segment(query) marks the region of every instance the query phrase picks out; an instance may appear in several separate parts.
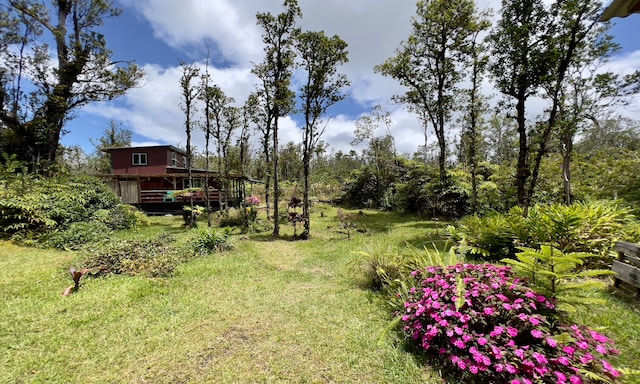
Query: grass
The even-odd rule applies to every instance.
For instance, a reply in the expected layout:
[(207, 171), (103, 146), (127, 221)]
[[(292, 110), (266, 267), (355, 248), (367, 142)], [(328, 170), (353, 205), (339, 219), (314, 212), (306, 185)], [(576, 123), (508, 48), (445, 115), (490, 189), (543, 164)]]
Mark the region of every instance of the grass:
[[(114, 276), (84, 280), (80, 291), (66, 298), (61, 297), (62, 290), (71, 282), (67, 270), (75, 258), (73, 253), (23, 248), (7, 243), (0, 244), (0, 377), (2, 382), (130, 382), (134, 383), (217, 382), (353, 382), (436, 383), (442, 380), (391, 337), (380, 342), (380, 337), (390, 318), (379, 296), (358, 286), (351, 267), (355, 256), (350, 251), (381, 243), (392, 238), (394, 244), (401, 244), (392, 227), (402, 217), (380, 214), (378, 220), (389, 220), (389, 228), (379, 233), (354, 234), (348, 241), (345, 234), (336, 232), (335, 214), (315, 221), (310, 242), (295, 242), (273, 239), (266, 233), (238, 237), (234, 251), (200, 258), (180, 266), (175, 277), (164, 279)], [(152, 236), (168, 230), (178, 235), (181, 218), (152, 218), (155, 223), (135, 234), (117, 234), (123, 238)], [(294, 233), (289, 225), (282, 225), (283, 238)], [(371, 221), (379, 214), (371, 212)]]
[[(361, 259), (352, 251), (379, 252), (397, 252), (410, 244), (417, 247), (441, 239), (444, 223), (427, 222), (399, 214), (368, 211), (358, 218), (358, 225), (365, 233), (353, 231), (350, 239), (340, 231), (334, 209), (325, 209), (326, 217), (314, 214), (311, 241), (287, 241), (294, 229), (286, 223), (281, 226), (282, 239), (276, 240), (267, 233), (235, 236), (235, 250), (198, 258), (180, 266), (173, 278), (157, 278), (113, 276), (83, 280), (81, 289), (67, 298), (60, 297), (62, 290), (71, 283), (67, 270), (76, 257), (75, 253), (19, 247), (6, 242), (0, 242), (0, 383), (53, 382), (207, 383), (266, 382), (328, 383), (335, 382), (387, 383), (440, 383), (445, 381), (417, 356), (406, 350), (396, 334), (383, 334), (391, 319), (383, 296), (362, 287)], [(605, 333), (613, 337), (622, 353), (616, 363), (634, 368), (640, 360), (640, 315), (634, 302), (617, 295), (600, 292), (608, 305), (576, 314), (576, 320), (592, 326), (598, 324), (607, 327)], [(180, 217), (154, 217), (149, 226), (134, 232), (116, 233), (117, 238), (149, 237), (168, 232), (180, 240), (186, 234)], [(630, 375), (622, 383), (638, 383)]]

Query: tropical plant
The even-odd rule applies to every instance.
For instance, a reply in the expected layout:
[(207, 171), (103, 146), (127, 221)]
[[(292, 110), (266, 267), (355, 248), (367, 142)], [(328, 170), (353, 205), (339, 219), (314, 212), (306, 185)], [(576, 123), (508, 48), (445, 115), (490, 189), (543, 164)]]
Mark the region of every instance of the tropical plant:
[(457, 241), (463, 238), (471, 245), (470, 250), (488, 260), (499, 260), (505, 257), (515, 258), (517, 246), (536, 248), (547, 243), (563, 252), (583, 252), (596, 254), (600, 257), (588, 259), (583, 268), (601, 268), (610, 264), (612, 260), (612, 248), (617, 240), (637, 241), (640, 237), (640, 224), (631, 213), (630, 209), (624, 206), (618, 201), (595, 201), (593, 202), (579, 202), (569, 206), (562, 204), (539, 204), (532, 207), (527, 217), (523, 217), (523, 210), (518, 207), (511, 209), (507, 214), (493, 213), (483, 217), (472, 216), (462, 219), (451, 231), (453, 239)]
[(221, 230), (215, 230), (208, 228), (197, 229), (193, 235), (193, 239), (190, 241), (193, 246), (194, 251), (199, 254), (208, 254), (214, 252), (220, 252), (231, 249), (233, 248), (233, 244), (230, 239), (234, 229), (230, 227), (226, 227)]
[(509, 264), (517, 275), (528, 280), (527, 284), (540, 293), (557, 301), (557, 306), (559, 310), (571, 312), (575, 312), (577, 306), (586, 306), (596, 304), (604, 304), (603, 300), (589, 297), (589, 290), (595, 288), (604, 288), (607, 284), (601, 280), (594, 280), (595, 277), (614, 275), (613, 271), (596, 269), (580, 270), (577, 268), (583, 265), (586, 260), (599, 255), (577, 252), (565, 253), (549, 245), (542, 245), (540, 249), (518, 248), (522, 251), (516, 254), (516, 259), (504, 258), (502, 262)]

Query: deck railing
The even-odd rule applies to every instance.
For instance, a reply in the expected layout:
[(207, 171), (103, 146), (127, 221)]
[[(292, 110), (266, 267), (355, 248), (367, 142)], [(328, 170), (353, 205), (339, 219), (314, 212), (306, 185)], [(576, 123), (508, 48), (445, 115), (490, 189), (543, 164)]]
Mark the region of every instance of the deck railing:
[[(176, 196), (172, 190), (145, 190), (141, 192), (140, 199), (142, 203), (151, 203), (174, 202), (188, 202), (190, 197), (184, 196)], [(218, 202), (224, 194), (224, 191), (218, 190), (209, 191), (209, 198), (211, 202)], [(205, 203), (205, 195), (203, 191), (198, 191), (193, 194), (194, 202), (201, 203)]]

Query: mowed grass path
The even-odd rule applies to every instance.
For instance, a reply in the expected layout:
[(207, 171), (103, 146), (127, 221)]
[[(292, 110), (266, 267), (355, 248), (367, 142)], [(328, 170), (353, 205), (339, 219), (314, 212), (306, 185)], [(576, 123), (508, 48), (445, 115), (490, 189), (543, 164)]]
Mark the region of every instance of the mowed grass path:
[[(71, 253), (18, 247), (6, 242), (0, 243), (0, 383), (52, 382), (57, 383), (361, 383), (440, 383), (441, 379), (402, 347), (393, 333), (381, 338), (391, 318), (379, 296), (360, 286), (357, 256), (351, 251), (396, 250), (407, 241), (417, 244), (429, 240), (433, 225), (409, 220), (405, 225), (401, 216), (370, 212), (364, 220), (369, 230), (366, 234), (356, 233), (351, 240), (331, 227), (338, 225), (332, 212), (325, 218), (314, 218), (313, 239), (305, 242), (274, 240), (267, 234), (237, 237), (234, 251), (199, 258), (181, 266), (173, 277), (160, 279), (120, 276), (84, 280), (80, 291), (66, 298), (61, 297), (62, 290), (71, 283), (67, 270), (76, 256)], [(175, 234), (179, 218), (155, 219), (157, 231), (169, 226)], [(282, 231), (285, 236), (293, 231), (285, 224)]]

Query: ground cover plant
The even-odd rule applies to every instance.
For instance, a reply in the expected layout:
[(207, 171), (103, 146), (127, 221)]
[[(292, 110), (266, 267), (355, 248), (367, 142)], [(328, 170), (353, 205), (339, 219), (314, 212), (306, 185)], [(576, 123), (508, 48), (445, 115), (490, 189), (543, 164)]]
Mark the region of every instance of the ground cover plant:
[(407, 336), (432, 355), (446, 361), (451, 369), (459, 371), (459, 376), (466, 382), (513, 383), (576, 383), (611, 382), (621, 375), (606, 358), (612, 354), (618, 354), (610, 339), (592, 329), (577, 325), (566, 325), (558, 322), (559, 317), (555, 310), (555, 302), (525, 286), (520, 279), (514, 277), (509, 267), (500, 267), (489, 264), (458, 264), (450, 267), (429, 266), (424, 270), (413, 272), (414, 284), (409, 290), (405, 309), (401, 314)]

